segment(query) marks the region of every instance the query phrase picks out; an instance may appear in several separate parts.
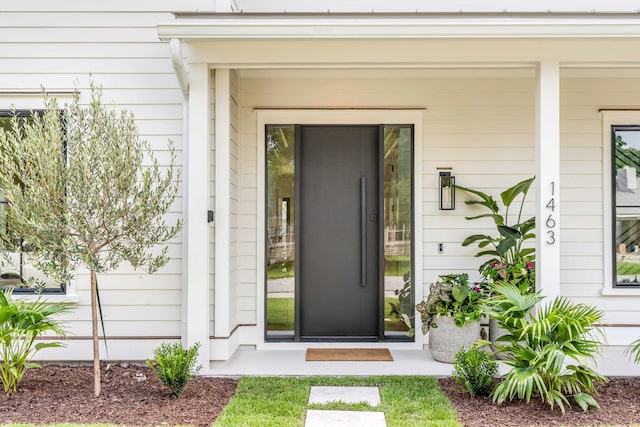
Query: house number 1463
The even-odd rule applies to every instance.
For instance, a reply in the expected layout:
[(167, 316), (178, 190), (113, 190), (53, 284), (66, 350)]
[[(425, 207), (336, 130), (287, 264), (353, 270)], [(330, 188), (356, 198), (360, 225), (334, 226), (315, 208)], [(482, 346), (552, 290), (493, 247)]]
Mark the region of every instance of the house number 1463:
[(546, 231), (547, 237), (546, 243), (553, 246), (556, 242), (555, 233), (556, 222), (554, 218), (555, 206), (555, 182), (550, 182), (551, 188), (551, 197), (547, 203), (546, 208), (550, 210), (550, 212), (545, 222)]

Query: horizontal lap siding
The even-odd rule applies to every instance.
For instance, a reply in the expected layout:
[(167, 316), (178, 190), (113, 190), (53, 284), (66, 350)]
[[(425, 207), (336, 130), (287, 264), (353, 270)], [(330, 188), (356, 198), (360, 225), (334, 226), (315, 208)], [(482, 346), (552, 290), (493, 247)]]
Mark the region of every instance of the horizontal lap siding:
[[(142, 138), (147, 139), (162, 167), (166, 168), (170, 158), (166, 143), (171, 139), (175, 144), (178, 166), (182, 161), (182, 97), (170, 61), (168, 44), (158, 41), (156, 24), (174, 20), (170, 11), (179, 6), (185, 9), (193, 9), (192, 2), (158, 1), (142, 5), (138, 2), (123, 1), (101, 2), (70, 1), (63, 4), (40, 0), (30, 0), (25, 2), (3, 4), (0, 13), (0, 64), (0, 108), (7, 108), (11, 103), (20, 108), (21, 103), (34, 102), (42, 86), (53, 91), (71, 91), (77, 82), (83, 103), (89, 99), (89, 76), (104, 88), (103, 100), (119, 109), (124, 108), (134, 113)], [(180, 235), (169, 244), (170, 263), (152, 276), (124, 265), (116, 271), (98, 276), (107, 336), (160, 337), (176, 337), (181, 335), (181, 302), (182, 248)], [(91, 335), (88, 274), (82, 272), (72, 284), (79, 300), (78, 307), (66, 316), (72, 336), (86, 337)], [(172, 223), (182, 216), (182, 197), (178, 197), (167, 219)], [(33, 96), (11, 96), (10, 92), (34, 92)]]
[[(256, 135), (254, 107), (306, 108), (313, 107), (386, 108), (425, 107), (423, 130), (423, 146), (421, 188), (415, 189), (422, 192), (423, 229), (418, 231), (416, 244), (423, 245), (424, 282), (435, 280), (439, 274), (466, 272), (475, 277), (481, 260), (474, 258), (476, 248), (464, 248), (459, 244), (471, 233), (482, 233), (495, 231), (489, 221), (466, 221), (464, 217), (478, 211), (464, 205), (465, 195), (459, 191), (457, 195), (457, 209), (452, 212), (438, 212), (437, 167), (452, 167), (458, 184), (481, 189), (497, 196), (504, 188), (535, 173), (534, 102), (535, 81), (530, 78), (497, 78), (461, 79), (429, 78), (395, 79), (393, 71), (384, 72), (387, 78), (341, 79), (337, 70), (330, 79), (313, 78), (257, 78), (254, 72), (251, 78), (243, 79), (241, 84), (242, 125), (241, 152), (253, 157)], [(534, 198), (532, 193), (525, 209), (530, 215), (535, 211)], [(437, 254), (437, 242), (444, 242), (444, 254)], [(252, 207), (253, 198), (241, 201)], [(253, 279), (254, 275), (246, 271), (247, 277)], [(254, 157), (246, 159), (255, 164)]]
[(561, 83), (562, 116), (561, 131), (561, 199), (562, 203), (561, 260), (562, 293), (576, 301), (592, 304), (606, 311), (606, 321), (613, 324), (639, 324), (638, 297), (601, 296), (601, 292), (605, 281), (604, 258), (612, 255), (603, 245), (604, 235), (612, 230), (605, 230), (603, 218), (605, 197), (610, 197), (609, 191), (603, 186), (603, 173), (610, 173), (608, 165), (604, 165), (603, 154), (608, 147), (603, 147), (601, 108), (638, 108), (640, 96), (640, 79), (623, 76), (619, 78), (583, 78), (563, 79)]

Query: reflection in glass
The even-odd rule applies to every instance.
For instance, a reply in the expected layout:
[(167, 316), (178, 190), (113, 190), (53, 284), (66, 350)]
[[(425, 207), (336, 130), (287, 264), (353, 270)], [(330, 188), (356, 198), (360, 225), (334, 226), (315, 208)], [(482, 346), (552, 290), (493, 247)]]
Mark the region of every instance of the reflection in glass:
[(406, 336), (407, 327), (402, 320), (402, 314), (413, 315), (414, 311), (414, 290), (411, 267), (412, 261), (412, 128), (408, 126), (385, 126), (384, 135), (384, 282), (385, 304), (385, 336), (393, 335)]
[(638, 179), (638, 171), (640, 171), (640, 127), (628, 126), (615, 126), (613, 130), (615, 138), (615, 212), (616, 226), (615, 230), (616, 276), (616, 283), (620, 285), (640, 285), (640, 191)]
[(294, 219), (295, 202), (294, 197), (294, 127), (273, 125), (266, 128), (266, 175), (267, 187), (266, 193), (267, 242), (266, 247), (267, 294), (266, 303), (267, 337), (284, 336), (293, 336), (295, 315), (295, 275), (294, 262), (295, 258)]

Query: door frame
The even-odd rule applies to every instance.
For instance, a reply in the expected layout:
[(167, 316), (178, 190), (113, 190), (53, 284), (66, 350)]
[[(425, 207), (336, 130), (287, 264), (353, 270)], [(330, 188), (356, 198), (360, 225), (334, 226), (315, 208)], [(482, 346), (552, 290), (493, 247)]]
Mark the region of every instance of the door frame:
[[(293, 125), (297, 124), (314, 125), (392, 125), (396, 124), (413, 125), (414, 130), (413, 163), (414, 192), (413, 197), (414, 211), (413, 215), (414, 223), (414, 261), (415, 301), (420, 301), (423, 297), (423, 250), (421, 237), (422, 233), (422, 183), (423, 175), (422, 170), (423, 156), (422, 158), (424, 108), (400, 109), (254, 109), (256, 116), (256, 184), (257, 188), (256, 227), (256, 320), (260, 337), (256, 337), (257, 349), (290, 348), (306, 348), (310, 342), (266, 342), (265, 294), (266, 290), (265, 254), (266, 234), (264, 227), (266, 211), (265, 178), (265, 125)], [(420, 328), (416, 328), (415, 342), (393, 343), (389, 342), (369, 343), (363, 345), (381, 344), (387, 347), (415, 349), (423, 347), (423, 337)], [(313, 343), (314, 347), (323, 343)]]

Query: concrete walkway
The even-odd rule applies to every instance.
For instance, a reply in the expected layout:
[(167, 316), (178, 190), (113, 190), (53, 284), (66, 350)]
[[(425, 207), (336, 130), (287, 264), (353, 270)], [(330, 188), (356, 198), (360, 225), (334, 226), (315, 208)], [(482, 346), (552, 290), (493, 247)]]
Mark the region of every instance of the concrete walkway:
[[(384, 412), (310, 409), (306, 414), (305, 427), (323, 427), (327, 426), (348, 427), (386, 427), (386, 421)], [(326, 404), (331, 402), (358, 403), (363, 402), (375, 407), (380, 405), (380, 396), (378, 387), (357, 387), (343, 386), (339, 387), (323, 386), (312, 386), (308, 402), (310, 404)]]

